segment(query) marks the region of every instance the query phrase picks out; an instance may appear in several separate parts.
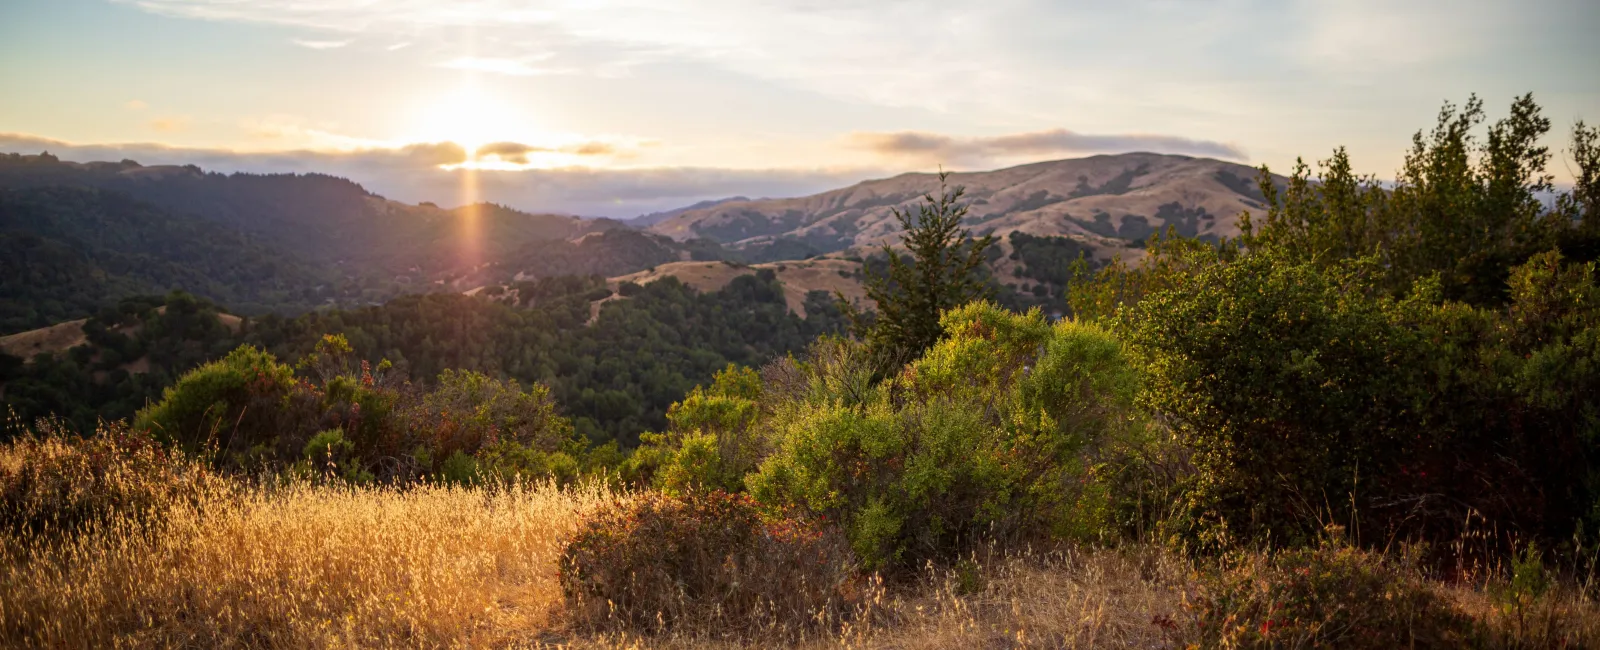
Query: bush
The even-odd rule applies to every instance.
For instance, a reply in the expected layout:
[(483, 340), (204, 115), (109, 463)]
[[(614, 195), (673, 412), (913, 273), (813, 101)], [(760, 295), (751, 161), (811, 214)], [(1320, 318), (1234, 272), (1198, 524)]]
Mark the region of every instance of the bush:
[(396, 408), (403, 439), (398, 445), (418, 462), (423, 473), (442, 473), (448, 464), (452, 480), (470, 480), (482, 470), (490, 473), (481, 477), (532, 478), (575, 473), (575, 434), (570, 422), (557, 413), (555, 402), (546, 386), (534, 383), (525, 390), (514, 380), (501, 381), (476, 372), (447, 370), (439, 375), (435, 389), (419, 395), (404, 394)]
[(293, 369), (277, 362), (271, 354), (250, 346), (241, 346), (223, 359), (202, 365), (186, 374), (165, 391), (161, 401), (140, 411), (133, 421), (133, 431), (148, 433), (189, 453), (216, 452), (217, 462), (243, 464), (254, 458), (298, 458), (313, 431), (298, 439), (279, 435), (301, 429), (305, 420), (316, 418), (315, 401), (295, 378)]
[(790, 519), (765, 520), (753, 501), (742, 495), (712, 492), (676, 497), (651, 492), (597, 512), (566, 546), (560, 561), (560, 579), (569, 609), (580, 624), (666, 632), (670, 629), (716, 629), (725, 634), (736, 631), (777, 628), (798, 631), (835, 617), (845, 604), (842, 596), (852, 574), (847, 547), (826, 526)]
[(219, 490), (227, 485), (181, 452), (164, 449), (153, 438), (111, 426), (90, 437), (79, 437), (52, 431), (21, 436), (0, 447), (0, 529), (13, 533), (76, 532), (84, 527), (113, 520), (143, 522), (178, 501), (196, 499), (209, 490)]
[(527, 388), (471, 371), (443, 371), (432, 390), (424, 391), (395, 375), (387, 361), (376, 367), (351, 359), (351, 348), (342, 336), (327, 336), (296, 366), (302, 377), (268, 353), (244, 345), (223, 359), (190, 371), (164, 392), (163, 400), (140, 411), (132, 426), (190, 453), (203, 454), (220, 469), (290, 470), (303, 476), (332, 476), (356, 482), (409, 480), (435, 474), (460, 483), (485, 479), (554, 478), (570, 480), (580, 473), (584, 447), (567, 419), (559, 415), (548, 388), (537, 383)]
[(1371, 262), (1358, 260), (1324, 268), (1271, 250), (1201, 265), (1120, 312), (1116, 320), (1147, 374), (1143, 405), (1172, 428), (1196, 465), (1187, 514), (1202, 539), (1310, 540), (1325, 521), (1358, 522), (1361, 541), (1411, 537), (1450, 541), (1468, 516), (1485, 518), (1506, 537), (1568, 537), (1596, 503), (1597, 487), (1587, 469), (1596, 457), (1600, 418), (1600, 303), (1592, 265), (1564, 265), (1554, 253), (1538, 256), (1512, 273), (1509, 307), (1497, 311), (1441, 301), (1437, 281), (1419, 282), (1403, 300), (1389, 297), (1370, 283)]
[[(1109, 525), (1110, 498), (1099, 478), (1098, 458), (1105, 449), (1128, 440), (1134, 427), (1129, 415), (1136, 382), (1117, 342), (1094, 326), (1070, 322), (1049, 325), (1037, 310), (1019, 316), (987, 303), (974, 303), (944, 316), (945, 338), (893, 379), (850, 401), (836, 389), (790, 388), (791, 394), (810, 395), (772, 419), (779, 432), (777, 450), (748, 481), (753, 494), (761, 501), (780, 506), (797, 506), (841, 521), (861, 559), (872, 568), (904, 567), (929, 559), (948, 559), (979, 536), (1001, 541), (1050, 536), (1095, 537)], [(810, 378), (810, 385), (855, 386), (847, 378)]]
[(1270, 558), (1252, 555), (1202, 580), (1198, 597), (1186, 604), (1191, 618), (1185, 636), (1190, 648), (1280, 648), (1319, 647), (1359, 649), (1420, 648), (1455, 648), (1481, 644), (1473, 621), (1426, 585), (1413, 569), (1387, 561), (1372, 553), (1329, 543), (1321, 547), (1286, 551)]
[(637, 482), (675, 493), (697, 490), (721, 489), (727, 491), (742, 491), (744, 478), (769, 452), (770, 443), (760, 433), (757, 426), (762, 414), (762, 379), (754, 370), (731, 365), (717, 373), (710, 387), (698, 386), (668, 409), (669, 430), (665, 433), (646, 433), (641, 435), (641, 446), (623, 466), (623, 473)]

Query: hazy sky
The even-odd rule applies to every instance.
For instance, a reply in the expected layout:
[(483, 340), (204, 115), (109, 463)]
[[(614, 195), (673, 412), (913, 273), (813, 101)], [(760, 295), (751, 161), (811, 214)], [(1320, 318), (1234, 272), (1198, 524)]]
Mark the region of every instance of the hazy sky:
[(149, 163), (192, 162), (216, 170), (321, 171), (348, 176), (394, 198), (452, 203), (461, 165), (478, 169), (484, 197), (522, 207), (624, 217), (724, 195), (796, 195), (902, 171), (990, 168), (1031, 161), (1140, 150), (1214, 157), (1284, 168), (1298, 155), (1316, 160), (1343, 143), (1360, 171), (1392, 177), (1415, 130), (1430, 126), (1442, 102), (1478, 93), (1497, 118), (1515, 95), (1531, 90), (1555, 125), (1553, 172), (1565, 179), (1564, 139), (1576, 119), (1600, 122), (1600, 3), (1594, 0), (1456, 1), (1104, 1), (984, 0), (980, 2), (833, 0), (0, 0), (0, 151), (51, 151), (71, 161), (129, 157)]

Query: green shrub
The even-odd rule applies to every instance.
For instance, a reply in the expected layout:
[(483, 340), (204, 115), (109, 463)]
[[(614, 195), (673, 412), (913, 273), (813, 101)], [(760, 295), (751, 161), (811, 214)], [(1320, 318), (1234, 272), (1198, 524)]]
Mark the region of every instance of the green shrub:
[(844, 608), (843, 590), (853, 575), (847, 547), (831, 530), (814, 523), (788, 519), (766, 520), (750, 498), (721, 492), (693, 493), (679, 498), (650, 492), (600, 511), (567, 543), (560, 561), (560, 580), (570, 612), (579, 623), (596, 627), (611, 626), (662, 633), (675, 629), (718, 629), (728, 633), (772, 629), (800, 631), (836, 617)]
[(527, 388), (471, 371), (443, 371), (433, 389), (424, 391), (398, 378), (386, 361), (374, 370), (368, 362), (352, 360), (350, 346), (342, 336), (327, 336), (296, 366), (303, 378), (269, 354), (245, 345), (224, 358), (191, 371), (165, 392), (163, 400), (140, 411), (133, 426), (189, 452), (202, 454), (219, 468), (291, 470), (302, 475), (333, 476), (352, 481), (405, 481), (435, 474), (460, 483), (487, 479), (552, 478), (572, 480), (590, 460), (567, 418), (560, 416), (546, 386), (536, 384)]
[(147, 521), (165, 508), (187, 500), (196, 500), (209, 491), (226, 489), (227, 484), (181, 451), (166, 449), (151, 437), (113, 426), (84, 438), (52, 431), (26, 434), (0, 446), (0, 529), (13, 533), (74, 532), (88, 525), (112, 520)]
[(1309, 538), (1325, 503), (1347, 501), (1357, 479), (1356, 466), (1369, 476), (1400, 471), (1396, 449), (1406, 417), (1421, 398), (1421, 382), (1407, 374), (1417, 367), (1404, 361), (1415, 348), (1412, 336), (1386, 319), (1383, 300), (1363, 300), (1332, 275), (1306, 264), (1290, 264), (1260, 253), (1229, 264), (1214, 264), (1178, 281), (1174, 287), (1144, 296), (1135, 309), (1124, 311), (1119, 324), (1143, 362), (1149, 379), (1140, 401), (1170, 424), (1192, 452), (1198, 475), (1191, 494), (1193, 507), (1212, 533)]
[(1600, 300), (1592, 265), (1563, 265), (1556, 254), (1541, 255), (1513, 271), (1508, 309), (1493, 310), (1440, 301), (1437, 281), (1419, 282), (1405, 299), (1389, 298), (1369, 282), (1371, 263), (1359, 260), (1325, 267), (1291, 260), (1272, 250), (1203, 265), (1119, 312), (1117, 322), (1148, 376), (1141, 403), (1171, 428), (1196, 465), (1188, 500), (1195, 531), (1214, 541), (1230, 537), (1297, 542), (1312, 538), (1324, 522), (1354, 522), (1364, 541), (1411, 537), (1448, 541), (1468, 516), (1487, 518), (1508, 539), (1513, 533), (1548, 538), (1569, 536), (1600, 495), (1588, 469), (1600, 449)]
[(195, 368), (165, 390), (161, 401), (138, 412), (132, 426), (134, 431), (147, 432), (190, 453), (203, 453), (225, 464), (244, 464), (258, 458), (298, 458), (314, 429), (303, 437), (279, 435), (317, 425), (316, 397), (295, 379), (293, 369), (277, 362), (271, 354), (250, 346), (241, 346), (224, 358)]
[(665, 433), (646, 433), (641, 435), (641, 446), (626, 463), (623, 471), (632, 480), (674, 493), (714, 489), (737, 491), (742, 490), (744, 478), (769, 452), (770, 442), (763, 437), (757, 426), (762, 416), (762, 378), (754, 370), (731, 365), (717, 373), (710, 387), (697, 386), (682, 400), (673, 404), (666, 413), (671, 428)]
[[(853, 401), (828, 388), (790, 390), (805, 397), (772, 419), (780, 437), (775, 452), (748, 481), (754, 496), (768, 504), (800, 507), (841, 522), (861, 559), (872, 568), (906, 566), (924, 559), (951, 558), (963, 545), (982, 537), (1003, 541), (1042, 536), (1095, 536), (1108, 526), (1109, 495), (1097, 479), (1098, 458), (1106, 448), (1128, 440), (1134, 427), (1129, 415), (1136, 380), (1116, 341), (1094, 326), (1070, 322), (1048, 325), (1037, 310), (1019, 316), (987, 303), (974, 303), (945, 315), (946, 337), (898, 376)], [(821, 377), (809, 381), (850, 387), (850, 379)]]
[(1363, 649), (1472, 647), (1483, 644), (1472, 620), (1429, 587), (1412, 569), (1390, 562), (1371, 552), (1329, 544), (1322, 547), (1290, 550), (1269, 558), (1250, 555), (1202, 580), (1199, 594), (1186, 604), (1191, 619), (1182, 639), (1192, 648), (1289, 648), (1312, 647)]

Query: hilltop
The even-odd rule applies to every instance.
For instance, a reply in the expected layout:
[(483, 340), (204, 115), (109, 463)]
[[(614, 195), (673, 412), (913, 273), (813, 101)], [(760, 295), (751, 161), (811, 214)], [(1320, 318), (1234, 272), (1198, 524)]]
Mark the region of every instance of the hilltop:
[(707, 262), (674, 262), (643, 271), (608, 279), (608, 285), (615, 292), (624, 281), (642, 285), (673, 276), (683, 283), (701, 292), (720, 291), (735, 278), (765, 270), (773, 271), (784, 290), (784, 301), (792, 312), (801, 317), (808, 316), (806, 305), (808, 296), (817, 291), (824, 292), (830, 301), (835, 292), (842, 293), (848, 300), (868, 302), (861, 278), (862, 262), (837, 258), (820, 258), (808, 260), (764, 263), (749, 265), (721, 261)]
[[(1146, 153), (1131, 153), (1035, 163), (993, 171), (952, 173), (949, 182), (964, 187), (971, 207), (968, 222), (976, 229), (1004, 236), (1014, 231), (1036, 236), (1065, 236), (1086, 245), (1097, 259), (1108, 259), (1169, 225), (1188, 237), (1217, 238), (1237, 236), (1239, 213), (1262, 209), (1262, 197), (1256, 186), (1257, 170), (1244, 165), (1210, 159)], [(742, 252), (785, 247), (824, 253), (895, 242), (898, 230), (891, 208), (909, 208), (937, 186), (937, 174), (909, 173), (804, 197), (784, 199), (736, 200), (681, 212), (650, 227), (652, 231), (681, 240), (703, 236)]]

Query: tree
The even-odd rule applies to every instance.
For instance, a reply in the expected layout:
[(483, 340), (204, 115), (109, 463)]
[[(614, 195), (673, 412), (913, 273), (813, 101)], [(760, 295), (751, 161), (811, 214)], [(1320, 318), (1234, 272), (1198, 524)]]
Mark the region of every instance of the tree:
[(1447, 298), (1479, 305), (1504, 304), (1509, 270), (1536, 253), (1558, 246), (1584, 260), (1585, 233), (1594, 231), (1593, 221), (1579, 215), (1593, 210), (1594, 182), (1600, 162), (1594, 146), (1595, 133), (1579, 122), (1573, 133), (1576, 188), (1560, 196), (1553, 211), (1543, 198), (1555, 189), (1546, 170), (1551, 153), (1539, 143), (1551, 127), (1530, 94), (1514, 99), (1507, 116), (1490, 125), (1480, 137), (1478, 127), (1485, 120), (1481, 101), (1474, 96), (1461, 108), (1446, 102), (1431, 133), (1417, 132), (1393, 186), (1387, 188), (1374, 177), (1355, 175), (1344, 149), (1337, 149), (1314, 180), (1306, 164), (1297, 162), (1286, 187), (1280, 191), (1264, 166), (1259, 182), (1268, 207), (1263, 221), (1253, 222), (1247, 213), (1240, 221), (1246, 247), (1275, 248), (1298, 260), (1312, 261), (1325, 267), (1362, 256), (1375, 255), (1385, 276), (1384, 287), (1399, 296), (1415, 281), (1438, 272)]
[(944, 312), (986, 296), (988, 289), (978, 274), (985, 261), (985, 253), (994, 240), (992, 234), (975, 239), (960, 225), (969, 208), (961, 201), (964, 187), (948, 188), (948, 172), (940, 170), (938, 198), (926, 193), (914, 217), (909, 210), (891, 209), (904, 231), (901, 240), (910, 258), (909, 262), (887, 244), (882, 249), (890, 261), (886, 276), (869, 271), (866, 281), (867, 296), (877, 304), (877, 316), (870, 322), (839, 294), (840, 307), (849, 315), (856, 335), (870, 342), (886, 368), (898, 367), (932, 347), (942, 334), (940, 319)]

